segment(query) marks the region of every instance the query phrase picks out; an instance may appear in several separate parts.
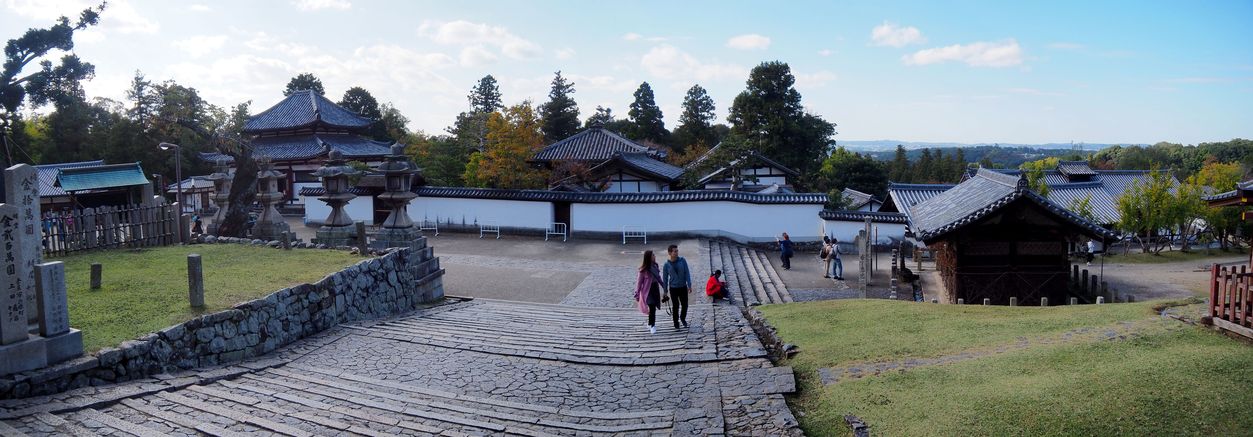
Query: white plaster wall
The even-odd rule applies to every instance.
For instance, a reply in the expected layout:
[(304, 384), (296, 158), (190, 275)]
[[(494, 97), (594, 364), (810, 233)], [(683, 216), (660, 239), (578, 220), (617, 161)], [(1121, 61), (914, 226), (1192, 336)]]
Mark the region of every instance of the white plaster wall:
[[(859, 231), (863, 230), (865, 226), (863, 221), (848, 221), (826, 220), (819, 219), (822, 223), (823, 235), (832, 236), (836, 238), (843, 243), (852, 243), (857, 236)], [(872, 233), (877, 227), (878, 233), (876, 243), (881, 244), (885, 244), (890, 243), (892, 237), (898, 240), (904, 239), (905, 230), (906, 224), (886, 223), (872, 223)]]
[(501, 227), (547, 229), (553, 221), (553, 204), (546, 201), (528, 201), (450, 198), (419, 197), (410, 204), (408, 211), (411, 219), (418, 223), (425, 219), (446, 223), (472, 225), (476, 223), (495, 222)]
[(608, 232), (620, 232), (623, 225), (642, 225), (650, 232), (696, 232), (711, 235), (734, 234), (727, 237), (752, 241), (773, 241), (781, 232), (788, 232), (793, 241), (815, 241), (821, 238), (821, 227), (815, 225), (814, 221), (823, 205), (764, 205), (724, 201), (695, 201), (690, 202), (611, 204), (572, 204), (572, 233), (576, 235), (581, 231)]
[[(326, 203), (312, 196), (297, 196), (304, 201), (305, 207), (304, 223), (321, 225), (330, 214), (331, 209)], [(345, 210), (354, 221), (363, 221), (368, 225), (373, 225), (373, 197), (355, 197), (345, 206)]]

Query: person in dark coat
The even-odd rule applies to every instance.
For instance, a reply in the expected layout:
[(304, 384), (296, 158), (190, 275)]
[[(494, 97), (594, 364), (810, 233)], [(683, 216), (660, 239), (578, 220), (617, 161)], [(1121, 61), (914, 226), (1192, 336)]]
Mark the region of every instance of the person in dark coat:
[(656, 312), (661, 303), (661, 279), (658, 265), (652, 250), (648, 250), (644, 252), (642, 263), (638, 270), (636, 290), (634, 296), (640, 307), (641, 311), (648, 313), (648, 324), (650, 333), (656, 334), (655, 321)]
[(781, 239), (777, 240), (781, 253), (782, 267), (786, 270), (790, 270), (790, 261), (794, 254), (793, 249), (793, 244), (788, 234), (784, 232)]
[(671, 300), (671, 308), (675, 329), (680, 329), (680, 323), (683, 328), (689, 327), (686, 318), (688, 307), (688, 294), (692, 285), (691, 273), (688, 264), (684, 258), (678, 255), (678, 245), (670, 245), (667, 250), (668, 258), (662, 269), (662, 283), (666, 288), (665, 293)]

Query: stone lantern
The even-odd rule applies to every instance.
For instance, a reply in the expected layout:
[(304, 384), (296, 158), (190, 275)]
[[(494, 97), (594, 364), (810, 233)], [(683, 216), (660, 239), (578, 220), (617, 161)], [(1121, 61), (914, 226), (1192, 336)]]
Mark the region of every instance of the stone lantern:
[(389, 206), (390, 212), (376, 238), (376, 244), (382, 247), (408, 247), (418, 251), (422, 246), (420, 230), (414, 226), (407, 212), (408, 203), (418, 195), (411, 190), (415, 175), (421, 170), (403, 153), (403, 146), (395, 143), (391, 148), (391, 154), (386, 157), (386, 161), (376, 169), (385, 177), (385, 191), (376, 197)]
[(283, 195), (278, 188), (278, 181), (285, 178), (286, 174), (276, 171), (270, 158), (263, 157), (256, 160), (259, 170), (257, 175), (258, 193), (255, 198), (262, 204), (262, 211), (252, 229), (252, 237), (256, 239), (269, 240), (278, 240), (290, 229), (277, 210), (276, 205), (282, 201)]
[(228, 207), (233, 175), (230, 170), (228, 161), (224, 158), (219, 158), (216, 163), (215, 168), (215, 172), (205, 178), (214, 184), (214, 192), (210, 197), (216, 206), (216, 210), (206, 230), (209, 235), (217, 235), (219, 226), (225, 219)]
[(328, 155), (328, 159), (324, 165), (312, 174), (320, 178), (325, 192), (319, 199), (328, 204), (332, 210), (321, 227), (317, 230), (315, 243), (323, 244), (334, 247), (351, 245), (357, 237), (352, 219), (344, 210), (345, 205), (357, 196), (350, 192), (350, 178), (362, 173), (346, 164), (340, 152), (332, 150)]

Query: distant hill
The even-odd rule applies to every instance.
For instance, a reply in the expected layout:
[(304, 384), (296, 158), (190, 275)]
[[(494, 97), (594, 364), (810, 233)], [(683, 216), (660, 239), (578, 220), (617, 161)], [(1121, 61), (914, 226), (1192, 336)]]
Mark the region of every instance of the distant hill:
[[(963, 143), (941, 142), (917, 142), (893, 140), (837, 140), (837, 144), (851, 150), (861, 152), (894, 151), (898, 144), (909, 150), (928, 148), (946, 148), (992, 146), (1055, 150), (1060, 149), (1069, 150), (1073, 148), (1086, 151), (1096, 151), (1114, 144), (1078, 143), (1073, 144), (1069, 143), (1022, 144), (1006, 143)], [(1139, 145), (1131, 143), (1121, 144), (1117, 145)]]
[[(946, 157), (954, 157), (958, 149), (962, 151), (964, 160), (969, 163), (982, 161), (986, 157), (997, 168), (1015, 168), (1025, 162), (1050, 157), (1061, 157), (1065, 159), (1083, 159), (1099, 150), (1103, 145), (1071, 149), (1067, 143), (1065, 148), (1051, 148), (1046, 145), (1023, 146), (1019, 145), (967, 145), (955, 146), (951, 144), (933, 144), (928, 146), (907, 147), (906, 157), (912, 162), (917, 161), (925, 149), (930, 149), (933, 155), (940, 151)], [(840, 144), (846, 148), (865, 154), (882, 161), (892, 160), (895, 155), (895, 143), (888, 148), (882, 148), (873, 150), (857, 149), (850, 145)]]

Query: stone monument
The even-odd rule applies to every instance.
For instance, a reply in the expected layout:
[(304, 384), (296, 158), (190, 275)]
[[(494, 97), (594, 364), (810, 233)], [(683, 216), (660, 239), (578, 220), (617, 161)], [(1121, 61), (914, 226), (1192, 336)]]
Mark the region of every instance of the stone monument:
[(46, 344), (47, 364), (55, 364), (82, 355), (83, 351), (82, 332), (69, 326), (69, 319), (64, 264), (59, 261), (44, 263), (36, 265), (37, 312), (39, 332)]
[[(19, 223), (20, 209), (16, 206), (8, 204), (0, 204), (0, 256), (3, 261), (0, 271), (0, 376), (42, 367), (47, 364), (47, 355), (43, 338), (31, 335), (28, 320), (27, 294), (22, 290), (22, 280), (26, 275), (19, 245), (21, 230)], [(16, 180), (6, 178), (6, 185), (12, 184)]]
[(391, 210), (376, 238), (374, 244), (377, 248), (408, 247), (415, 251), (424, 247), (425, 243), (420, 231), (408, 216), (407, 209), (408, 203), (418, 195), (412, 191), (413, 178), (420, 170), (403, 152), (403, 145), (393, 144), (391, 148), (391, 154), (386, 157), (386, 162), (379, 166), (378, 171), (385, 176), (385, 192), (377, 196), (378, 199), (388, 205)]
[(359, 175), (361, 172), (346, 164), (340, 152), (333, 150), (328, 153), (328, 159), (324, 166), (315, 171), (313, 175), (321, 178), (321, 182), (325, 190), (325, 194), (317, 198), (330, 206), (332, 210), (316, 233), (315, 243), (334, 247), (351, 245), (356, 239), (357, 235), (352, 218), (344, 210), (345, 205), (357, 196), (349, 192), (349, 179), (353, 176)]
[(224, 157), (217, 160), (215, 167), (215, 172), (205, 178), (214, 184), (214, 192), (210, 197), (217, 209), (207, 226), (205, 230), (210, 235), (217, 235), (218, 228), (225, 219), (228, 207), (233, 175), (230, 170), (228, 162)]
[(18, 210), (16, 241), (17, 250), (15, 258), (18, 262), (19, 276), (17, 286), (25, 297), (25, 304), (27, 310), (27, 323), (33, 325), (37, 319), (34, 310), (36, 299), (34, 266), (42, 261), (42, 238), (40, 222), (41, 217), (37, 170), (30, 165), (18, 164), (4, 170), (5, 203), (15, 206)]
[(283, 193), (278, 190), (278, 181), (285, 178), (286, 174), (276, 171), (271, 158), (263, 157), (256, 160), (259, 168), (257, 177), (258, 191), (256, 198), (262, 205), (262, 211), (252, 229), (252, 238), (270, 241), (280, 239), (282, 234), (291, 230), (277, 210), (276, 205), (282, 201)]

